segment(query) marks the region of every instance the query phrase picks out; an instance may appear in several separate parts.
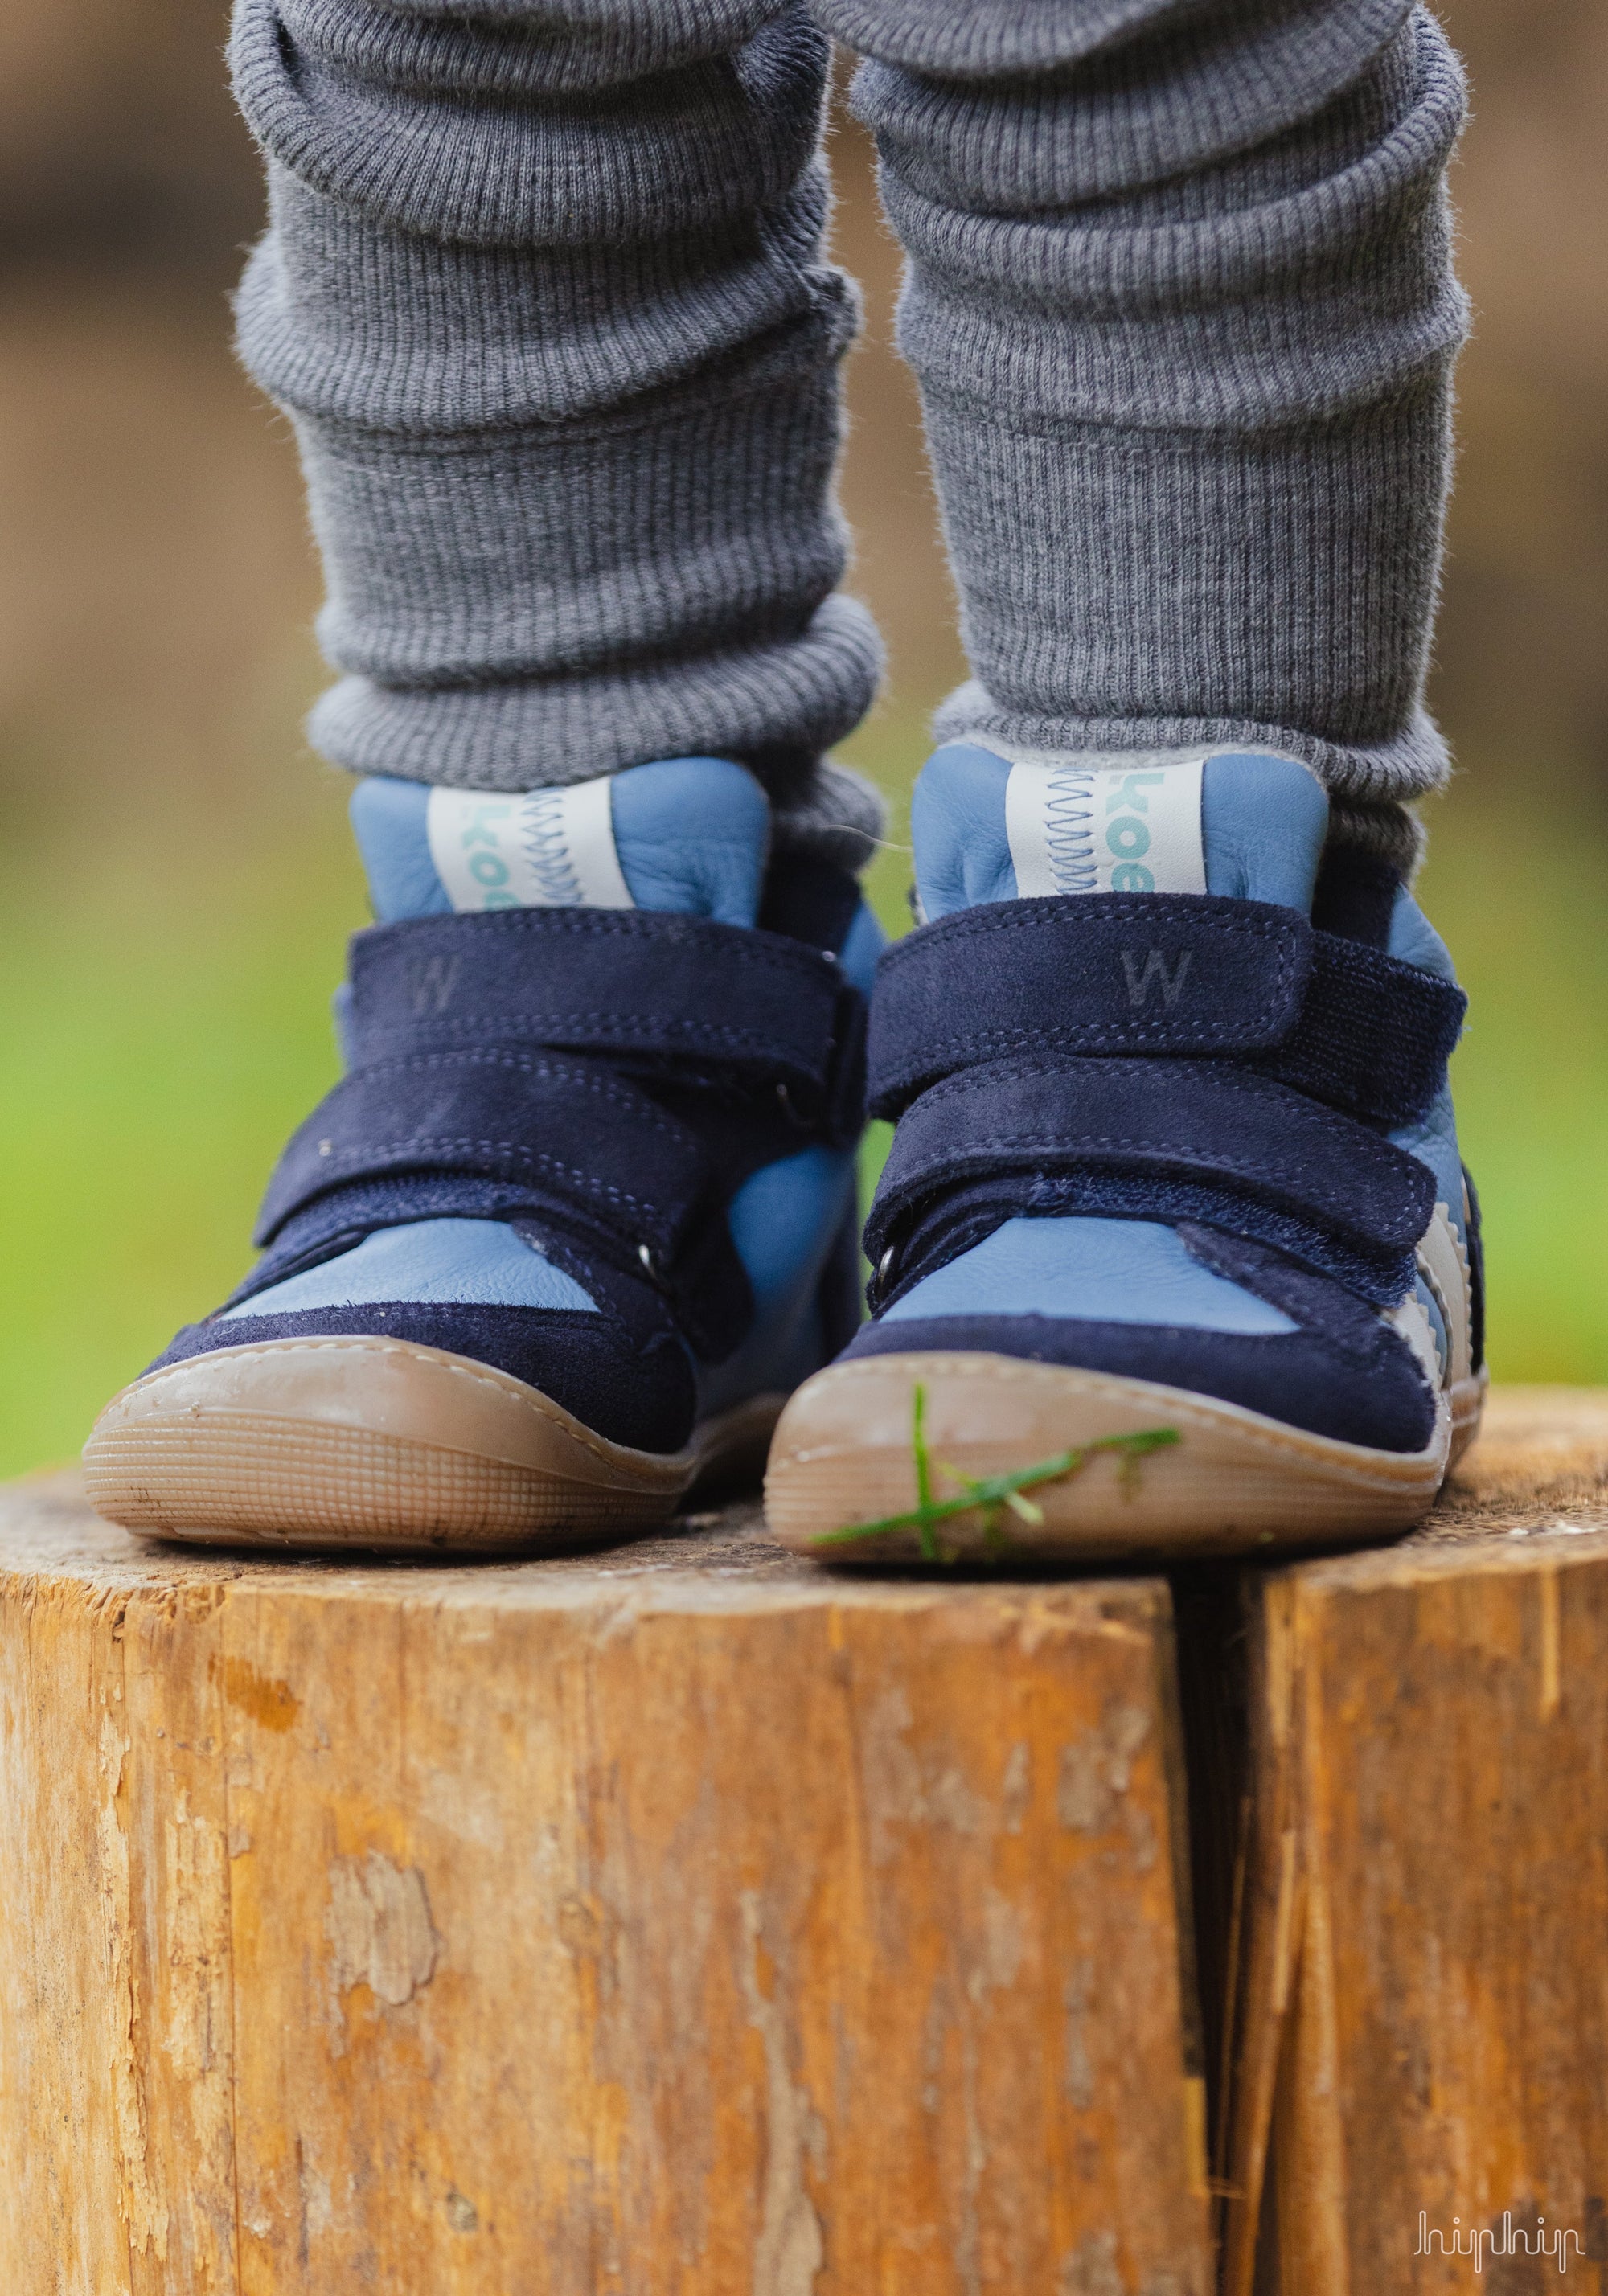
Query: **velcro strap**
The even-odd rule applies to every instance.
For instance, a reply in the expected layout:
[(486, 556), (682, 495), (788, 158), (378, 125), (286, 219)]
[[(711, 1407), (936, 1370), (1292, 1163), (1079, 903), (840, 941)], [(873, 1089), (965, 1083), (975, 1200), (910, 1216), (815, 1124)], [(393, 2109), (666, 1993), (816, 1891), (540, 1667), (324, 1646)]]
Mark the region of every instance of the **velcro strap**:
[(1421, 1117), (1440, 1088), (1467, 1004), (1456, 985), (1358, 942), (1313, 930), (1297, 912), (1268, 904), (1182, 896), (1085, 896), (981, 905), (923, 929), (890, 949), (880, 965), (869, 1038), (871, 1112), (892, 1118), (939, 1079), (1004, 1056), (1140, 1055), (1230, 1061), (1253, 1069), (1330, 1106), (1387, 1127)]
[(781, 935), (659, 912), (571, 909), (515, 909), (413, 920), (370, 929), (353, 937), (348, 1031), (353, 1067), (407, 1054), (498, 1044), (700, 1065), (786, 1086), (800, 1117), (833, 1112), (853, 1130), (863, 1102), (863, 998), (846, 982), (833, 956)]
[(492, 1180), (536, 1181), (578, 1203), (624, 1237), (646, 1244), (660, 1263), (673, 1261), (710, 1178), (708, 1159), (694, 1133), (603, 1063), (501, 1046), (415, 1054), (365, 1066), (340, 1081), (291, 1138), (271, 1179), (254, 1239), (266, 1247), (293, 1214), (332, 1186), (355, 1178), (418, 1170), (459, 1171)]
[(1036, 1181), (1087, 1168), (1202, 1180), (1287, 1210), (1364, 1250), (1391, 1255), (1411, 1250), (1434, 1210), (1435, 1182), (1426, 1166), (1356, 1121), (1318, 1105), (1294, 1089), (1228, 1064), (1172, 1059), (1077, 1058), (1056, 1062), (1004, 1061), (967, 1070), (930, 1090), (907, 1112), (897, 1131), (867, 1228), (866, 1247), (874, 1260), (933, 1193), (962, 1181), (1016, 1173)]
[(1268, 1051), (1287, 1037), (1300, 1010), (1311, 964), (1312, 931), (1304, 917), (1286, 907), (1205, 895), (1093, 895), (981, 904), (931, 924), (893, 946), (881, 959), (868, 1044), (870, 1106), (874, 1115), (892, 1117), (939, 1078), (1005, 1055), (1128, 1054), (1214, 1056)]
[(1421, 1118), (1440, 1090), (1467, 1007), (1467, 996), (1456, 984), (1355, 940), (1317, 931), (1313, 935), (1313, 965), (1300, 1020), (1284, 1044), (1250, 1063), (1266, 1074), (1326, 1103), (1390, 1128)]

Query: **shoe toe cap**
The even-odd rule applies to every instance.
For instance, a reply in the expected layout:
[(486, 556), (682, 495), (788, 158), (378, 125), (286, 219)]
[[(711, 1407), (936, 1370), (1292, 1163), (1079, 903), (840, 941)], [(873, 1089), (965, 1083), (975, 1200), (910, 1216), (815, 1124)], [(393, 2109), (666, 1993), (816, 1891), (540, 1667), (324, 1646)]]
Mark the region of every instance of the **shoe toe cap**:
[(1403, 1340), (1381, 1322), (1366, 1346), (1347, 1345), (1305, 1328), (1270, 1335), (1026, 1315), (991, 1314), (890, 1320), (865, 1326), (847, 1351), (847, 1359), (937, 1350), (987, 1353), (1144, 1380), (1227, 1401), (1324, 1438), (1405, 1454), (1425, 1450), (1434, 1438), (1438, 1404), (1417, 1359)]
[(372, 1337), (412, 1343), (481, 1364), (537, 1390), (606, 1440), (642, 1451), (672, 1453), (685, 1444), (693, 1422), (696, 1390), (688, 1351), (667, 1331), (636, 1345), (611, 1316), (596, 1312), (406, 1300), (273, 1315), (233, 1314), (185, 1328), (151, 1369), (155, 1370), (212, 1353), (288, 1341)]

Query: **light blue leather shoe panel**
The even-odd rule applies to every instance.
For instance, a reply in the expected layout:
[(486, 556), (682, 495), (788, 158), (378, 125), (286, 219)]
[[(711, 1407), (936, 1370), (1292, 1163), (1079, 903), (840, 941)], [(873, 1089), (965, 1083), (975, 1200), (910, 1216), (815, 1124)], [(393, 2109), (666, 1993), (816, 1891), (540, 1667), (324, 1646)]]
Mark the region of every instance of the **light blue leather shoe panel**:
[(381, 922), (452, 912), (452, 901), (437, 872), (430, 849), (427, 828), (429, 785), (389, 776), (373, 776), (358, 781), (348, 803), (350, 822), (365, 872), (375, 917)]
[(850, 984), (869, 997), (874, 987), (878, 959), (889, 944), (887, 937), (868, 905), (862, 901), (847, 933), (839, 955), (840, 965)]
[[(790, 1390), (821, 1365), (823, 1352), (817, 1294), (823, 1271), (857, 1197), (857, 1155), (815, 1145), (751, 1174), (733, 1199), (727, 1217), (732, 1239), (755, 1294), (754, 1328), (733, 1358), (716, 1367), (698, 1366), (700, 1414), (725, 1409), (751, 1393)], [(886, 938), (869, 906), (862, 903), (841, 948), (840, 964), (850, 983), (869, 996)]]
[(1409, 891), (1404, 888), (1399, 890), (1392, 906), (1387, 953), (1394, 958), (1417, 966), (1448, 980), (1456, 980), (1456, 968), (1445, 943)]
[(823, 1239), (830, 1239), (847, 1208), (855, 1160), (851, 1154), (815, 1144), (753, 1174), (739, 1189), (727, 1213), (732, 1237), (754, 1292), (759, 1321), (763, 1323), (806, 1275), (813, 1275), (823, 1254)]
[(883, 1314), (882, 1323), (950, 1315), (1036, 1316), (1259, 1334), (1289, 1333), (1297, 1326), (1281, 1312), (1195, 1261), (1173, 1229), (1154, 1222), (1075, 1217), (1062, 1219), (1018, 1218), (1008, 1220), (980, 1243), (923, 1279)]
[(857, 1175), (856, 1155), (814, 1145), (754, 1173), (737, 1192), (727, 1214), (732, 1238), (753, 1289), (757, 1313), (752, 1331), (734, 1356), (718, 1366), (698, 1366), (700, 1413), (721, 1410), (753, 1393), (789, 1390), (821, 1362), (818, 1292), (822, 1274), (855, 1200)]
[(1017, 882), (1006, 833), (1005, 795), (1011, 767), (1007, 761), (975, 743), (953, 743), (939, 749), (923, 768), (912, 795), (911, 819), (919, 894), (925, 917), (931, 922), (978, 903), (1016, 899)]
[[(1390, 1134), (1392, 1144), (1415, 1155), (1435, 1174), (1440, 1201), (1444, 1204), (1460, 1237), (1463, 1234), (1463, 1176), (1451, 1087), (1448, 1084), (1423, 1118)], [(1398, 895), (1391, 914), (1389, 955), (1448, 980), (1456, 980), (1455, 966), (1444, 943), (1411, 894), (1404, 888)]]
[(761, 786), (746, 768), (728, 759), (700, 757), (660, 761), (620, 771), (612, 779), (611, 796), (615, 845), (621, 873), (638, 908), (708, 916), (718, 922), (751, 927), (757, 916), (769, 841), (770, 807)]
[(1259, 900), (1295, 908), (1309, 915), (1328, 820), (1328, 799), (1314, 775), (1293, 759), (1248, 752), (1213, 754), (1204, 767), (1202, 788), (1202, 828), (1208, 890), (1214, 896)]
[(1463, 1175), (1450, 1087), (1444, 1087), (1424, 1117), (1414, 1123), (1395, 1128), (1389, 1136), (1392, 1144), (1417, 1158), (1435, 1174), (1439, 1200), (1446, 1207), (1460, 1234), (1462, 1227)]
[(578, 1283), (547, 1262), (505, 1222), (466, 1218), (440, 1218), (377, 1230), (348, 1252), (262, 1292), (228, 1312), (228, 1316), (258, 1317), (324, 1308), (407, 1301), (488, 1305), (596, 1311), (594, 1300)]

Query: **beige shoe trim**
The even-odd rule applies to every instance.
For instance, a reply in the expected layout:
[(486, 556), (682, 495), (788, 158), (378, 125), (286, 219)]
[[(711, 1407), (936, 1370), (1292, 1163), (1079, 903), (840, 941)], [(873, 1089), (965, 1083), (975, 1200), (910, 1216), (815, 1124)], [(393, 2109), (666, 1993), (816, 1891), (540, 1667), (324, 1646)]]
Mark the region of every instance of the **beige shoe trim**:
[(1453, 1382), (1448, 1390), (1451, 1425), (1448, 1473), (1458, 1464), (1478, 1436), (1489, 1389), (1489, 1373), (1483, 1366), (1479, 1372)]
[[(813, 1376), (790, 1399), (775, 1429), (766, 1488), (767, 1521), (783, 1545), (835, 1563), (886, 1563), (918, 1554), (914, 1531), (824, 1549), (814, 1543), (822, 1534), (913, 1508), (917, 1501), (911, 1431), (914, 1387), (925, 1387), (927, 1439), (942, 1497), (958, 1494), (945, 1467), (978, 1478), (1007, 1472), (1104, 1436), (1170, 1426), (1181, 1439), (1127, 1468), (1117, 1455), (1096, 1456), (1078, 1475), (1032, 1490), (1042, 1526), (1004, 1515), (1005, 1549), (1023, 1559), (1138, 1559), (1299, 1548), (1360, 1535), (1391, 1536), (1413, 1528), (1432, 1505), (1447, 1468), (1454, 1414), (1443, 1398), (1431, 1445), (1407, 1456), (1318, 1437), (1239, 1406), (1157, 1383), (986, 1353), (932, 1351), (854, 1358)], [(975, 1554), (984, 1545), (981, 1518), (972, 1513), (948, 1520), (941, 1534), (951, 1549)]]
[(1473, 1377), (1471, 1344), (1473, 1320), (1472, 1270), (1467, 1252), (1444, 1203), (1438, 1202), (1416, 1251), (1417, 1271), (1438, 1304), (1448, 1350), (1446, 1375), (1448, 1385), (1460, 1385)]
[(472, 1359), (412, 1342), (373, 1336), (274, 1341), (217, 1350), (148, 1374), (116, 1396), (99, 1417), (84, 1453), (87, 1494), (99, 1513), (132, 1529), (201, 1543), (257, 1546), (474, 1551), (560, 1549), (644, 1530), (662, 1522), (696, 1481), (755, 1464), (783, 1404), (781, 1396), (761, 1397), (702, 1424), (684, 1450), (666, 1456), (609, 1442), (535, 1388)]

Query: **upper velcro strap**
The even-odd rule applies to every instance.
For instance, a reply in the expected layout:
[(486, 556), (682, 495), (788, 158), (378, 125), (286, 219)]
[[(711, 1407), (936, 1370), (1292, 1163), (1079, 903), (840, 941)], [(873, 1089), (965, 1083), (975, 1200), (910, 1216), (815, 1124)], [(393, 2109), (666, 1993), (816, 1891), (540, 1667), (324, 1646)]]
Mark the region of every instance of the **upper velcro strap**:
[(1204, 895), (1083, 896), (979, 904), (923, 929), (888, 949), (880, 964), (868, 1044), (870, 1107), (874, 1115), (895, 1117), (915, 1095), (943, 1077), (1006, 1054), (1130, 1054), (1216, 1056), (1266, 1051), (1284, 1042), (1298, 1019), (1311, 966), (1313, 933), (1306, 920), (1288, 907)]
[(291, 1138), (269, 1184), (254, 1240), (266, 1246), (295, 1212), (338, 1183), (389, 1173), (426, 1170), (466, 1171), (491, 1180), (535, 1181), (585, 1209), (618, 1234), (645, 1244), (660, 1263), (673, 1260), (709, 1183), (708, 1156), (693, 1131), (603, 1063), (499, 1046), (415, 1054), (365, 1066), (340, 1082)]
[(973, 1068), (931, 1088), (908, 1111), (898, 1128), (867, 1229), (867, 1250), (874, 1259), (934, 1193), (966, 1180), (1019, 1173), (1027, 1185), (1088, 1168), (1202, 1180), (1280, 1208), (1370, 1252), (1395, 1254), (1412, 1250), (1434, 1210), (1435, 1183), (1426, 1166), (1352, 1119), (1324, 1108), (1282, 1084), (1226, 1064), (1172, 1060), (1072, 1059), (1054, 1062), (1004, 1061)]
[(1005, 1056), (1142, 1055), (1227, 1062), (1257, 1070), (1332, 1107), (1387, 1128), (1421, 1117), (1440, 1091), (1467, 1004), (1456, 985), (1358, 942), (1315, 930), (1293, 909), (1210, 896), (1095, 896), (979, 905), (923, 929), (888, 950), (880, 965), (868, 1043), (871, 1113), (893, 1118), (939, 1079)]
[(573, 909), (515, 909), (416, 919), (366, 930), (352, 939), (349, 1050), (353, 1068), (406, 1054), (511, 1044), (715, 1070), (785, 1086), (800, 1119), (820, 1118), (834, 1131), (857, 1128), (862, 1097), (863, 998), (845, 981), (833, 956), (777, 934), (661, 912)]
[(1389, 1128), (1415, 1120), (1426, 1111), (1445, 1081), (1447, 1064), (1461, 1030), (1468, 998), (1456, 984), (1357, 941), (1320, 931), (1313, 934), (1313, 965), (1300, 1020), (1283, 1045), (1250, 1063), (1264, 1073), (1329, 1104)]

